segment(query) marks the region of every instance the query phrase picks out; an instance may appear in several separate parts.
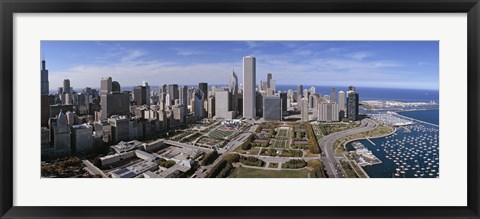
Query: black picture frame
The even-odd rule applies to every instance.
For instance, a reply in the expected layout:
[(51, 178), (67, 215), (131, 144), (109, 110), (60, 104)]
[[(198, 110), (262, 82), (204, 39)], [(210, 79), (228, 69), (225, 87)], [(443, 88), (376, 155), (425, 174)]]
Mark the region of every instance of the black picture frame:
[[(308, 218), (445, 218), (479, 218), (479, 136), (478, 132), (479, 116), (479, 104), (480, 42), (480, 7), (479, 0), (361, 0), (304, 0), (300, 1), (290, 0), (167, 0), (87, 0), (83, 1), (73, 0), (0, 0), (1, 18), (0, 64), (1, 68), (0, 80), (1, 84), (0, 143), (0, 212), (1, 218), (65, 218), (69, 217), (82, 218)], [(13, 13), (86, 13), (170, 13), (174, 12), (205, 13), (226, 13), (277, 13), (281, 12), (302, 13), (415, 13), (419, 12), (430, 13), (467, 13), (468, 17), (468, 132), (468, 206), (464, 207), (300, 207), (92, 207), (21, 207), (13, 206), (13, 144), (13, 84)]]

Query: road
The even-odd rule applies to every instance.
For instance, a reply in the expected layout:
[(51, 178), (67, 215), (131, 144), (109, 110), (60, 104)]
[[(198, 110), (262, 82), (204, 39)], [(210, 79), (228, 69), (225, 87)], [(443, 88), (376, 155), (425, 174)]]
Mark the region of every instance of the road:
[(214, 150), (212, 149), (202, 147), (196, 146), (189, 144), (178, 142), (177, 141), (165, 140), (164, 143), (167, 144), (175, 146), (187, 148), (199, 150), (205, 152), (211, 152)]
[(326, 156), (320, 155), (320, 159), (325, 165), (328, 175), (337, 178), (339, 177), (339, 170), (340, 166), (335, 155), (333, 145), (337, 140), (347, 136), (352, 135), (363, 132), (374, 130), (378, 124), (374, 120), (370, 119), (365, 119), (361, 121), (361, 125), (355, 128), (333, 133), (329, 135), (325, 136), (318, 142), (322, 152)]
[(223, 148), (219, 148), (218, 151), (221, 154), (228, 152), (229, 152), (242, 144), (246, 141), (251, 134), (252, 133), (242, 133), (230, 140), (229, 141)]

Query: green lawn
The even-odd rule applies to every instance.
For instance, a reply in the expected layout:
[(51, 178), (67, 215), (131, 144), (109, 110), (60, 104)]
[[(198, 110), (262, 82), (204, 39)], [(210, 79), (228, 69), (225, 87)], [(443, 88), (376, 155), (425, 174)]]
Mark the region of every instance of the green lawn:
[(259, 153), (262, 148), (258, 147), (253, 147), (249, 150), (244, 151), (246, 150), (241, 149), (240, 145), (239, 147), (235, 148), (234, 151), (239, 153), (251, 155), (257, 155)]
[(275, 139), (271, 142), (273, 142), (273, 148), (283, 148), (287, 147), (288, 141), (289, 140), (275, 140)]
[(233, 172), (227, 177), (230, 178), (308, 178), (308, 174), (310, 171), (306, 169), (294, 170), (267, 170), (257, 169), (242, 167), (237, 167), (239, 168), (235, 168)]
[(288, 129), (283, 128), (279, 128), (278, 132), (277, 133), (276, 138), (287, 138), (289, 137), (288, 133)]

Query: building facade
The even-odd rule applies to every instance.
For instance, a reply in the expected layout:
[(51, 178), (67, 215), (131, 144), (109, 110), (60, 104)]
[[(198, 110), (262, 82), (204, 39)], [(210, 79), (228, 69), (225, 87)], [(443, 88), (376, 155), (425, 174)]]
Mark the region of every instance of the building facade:
[(256, 90), (255, 92), (256, 84), (256, 61), (255, 57), (251, 56), (247, 56), (243, 58), (243, 79), (244, 77), (243, 84), (243, 118), (256, 118)]
[(349, 89), (349, 90), (347, 93), (347, 118), (352, 121), (356, 121), (358, 119), (359, 107), (358, 109), (359, 103), (359, 94), (356, 92), (354, 87), (352, 85)]
[(339, 107), (337, 103), (319, 103), (318, 106), (318, 113), (317, 120), (319, 121), (332, 122), (339, 121)]
[(282, 99), (278, 96), (266, 96), (262, 99), (264, 100), (263, 105), (263, 116), (264, 120), (269, 121), (281, 121), (282, 119), (282, 110), (283, 112), (282, 105)]

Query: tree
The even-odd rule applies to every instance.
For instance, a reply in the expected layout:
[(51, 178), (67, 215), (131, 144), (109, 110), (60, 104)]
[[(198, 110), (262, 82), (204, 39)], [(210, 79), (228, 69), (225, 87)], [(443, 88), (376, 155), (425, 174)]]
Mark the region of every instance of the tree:
[(309, 141), (309, 148), (310, 152), (316, 154), (320, 153), (320, 149), (317, 142), (316, 137), (314, 133), (313, 129), (310, 124), (307, 124), (306, 128), (307, 134)]
[(250, 150), (252, 147), (251, 143), (247, 143), (245, 144), (244, 144), (241, 146), (242, 150)]
[(306, 166), (306, 162), (302, 159), (292, 159), (294, 160), (290, 160), (286, 162), (282, 165), (282, 168), (296, 169), (305, 167)]
[(210, 170), (206, 176), (206, 178), (215, 178), (224, 168), (227, 164), (228, 162), (224, 159), (221, 160), (221, 161), (216, 164), (218, 165), (216, 165)]
[(215, 150), (207, 154), (201, 162), (201, 165), (205, 166), (210, 164), (214, 162), (217, 158), (218, 156), (218, 152)]
[(230, 173), (233, 169), (233, 166), (229, 163), (226, 164), (226, 165), (220, 172), (216, 177), (217, 178), (226, 178)]
[(228, 154), (227, 154), (223, 157), (226, 161), (227, 159), (227, 162), (232, 163), (238, 162), (240, 158), (240, 155), (235, 153), (230, 153)]
[(264, 162), (263, 161), (258, 159), (255, 157), (250, 156), (246, 157), (245, 156), (241, 156), (240, 158), (240, 162), (245, 165), (252, 166), (260, 166), (258, 167), (264, 166)]

